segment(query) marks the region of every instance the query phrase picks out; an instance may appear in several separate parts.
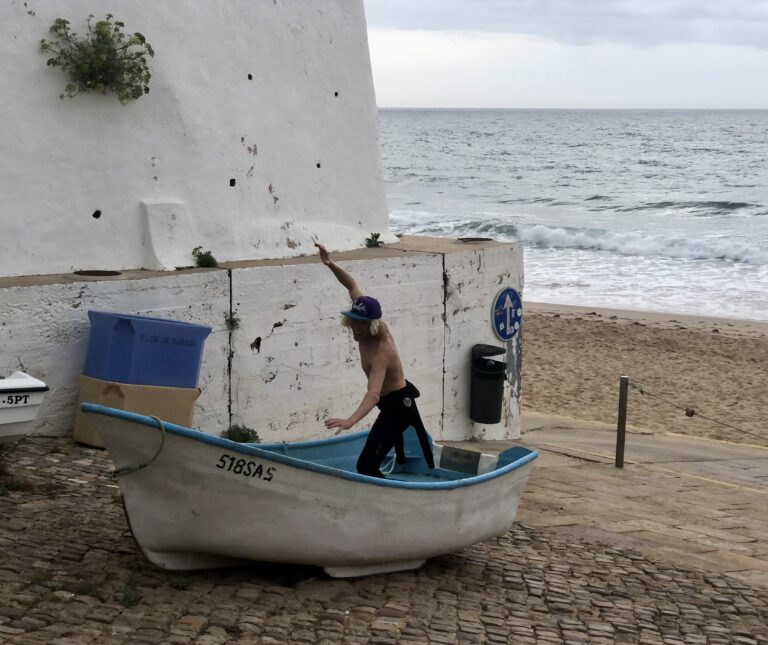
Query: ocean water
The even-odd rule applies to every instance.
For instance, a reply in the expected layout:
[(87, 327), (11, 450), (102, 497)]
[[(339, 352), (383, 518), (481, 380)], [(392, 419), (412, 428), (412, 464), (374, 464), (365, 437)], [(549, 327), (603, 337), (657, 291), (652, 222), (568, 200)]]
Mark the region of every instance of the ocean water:
[(768, 320), (768, 111), (564, 110), (380, 110), (380, 138), (393, 232), (454, 237), (476, 236), (523, 242), (525, 262), (524, 300), (553, 303)]

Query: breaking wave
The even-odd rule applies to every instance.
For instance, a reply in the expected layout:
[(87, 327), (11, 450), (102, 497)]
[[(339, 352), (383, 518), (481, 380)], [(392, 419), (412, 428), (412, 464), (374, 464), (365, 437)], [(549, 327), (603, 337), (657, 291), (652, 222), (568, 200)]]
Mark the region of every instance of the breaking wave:
[(749, 240), (731, 237), (709, 237), (669, 233), (655, 233), (640, 231), (625, 231), (621, 232), (584, 228), (554, 227), (543, 225), (516, 225), (489, 218), (466, 218), (450, 217), (422, 211), (392, 211), (391, 222), (394, 232), (454, 237), (469, 236), (486, 236), (502, 241), (520, 240), (527, 246), (556, 249), (577, 249), (615, 253), (623, 255), (650, 257), (654, 256), (690, 260), (718, 260), (768, 266), (768, 249)]
[(528, 244), (544, 248), (573, 248), (604, 251), (636, 256), (659, 256), (671, 258), (705, 260), (721, 260), (754, 264), (768, 264), (768, 250), (744, 240), (729, 238), (718, 238), (649, 233), (633, 231), (627, 232), (619, 232), (591, 229), (573, 229), (548, 227), (541, 224), (528, 227), (522, 227), (519, 233), (519, 239)]

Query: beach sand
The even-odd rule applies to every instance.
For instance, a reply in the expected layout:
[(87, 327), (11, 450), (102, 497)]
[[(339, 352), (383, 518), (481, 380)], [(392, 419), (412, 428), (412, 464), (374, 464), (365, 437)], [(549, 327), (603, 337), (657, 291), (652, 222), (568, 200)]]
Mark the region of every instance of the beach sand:
[[(637, 429), (685, 434), (746, 444), (768, 446), (768, 323), (632, 311), (577, 307), (525, 302), (524, 306), (523, 341), (523, 409), (616, 425), (620, 375), (628, 375), (630, 384), (627, 423)], [(685, 415), (686, 406), (696, 411), (692, 418)], [(648, 394), (642, 394), (634, 387), (642, 387)], [(702, 414), (718, 422), (705, 420)]]

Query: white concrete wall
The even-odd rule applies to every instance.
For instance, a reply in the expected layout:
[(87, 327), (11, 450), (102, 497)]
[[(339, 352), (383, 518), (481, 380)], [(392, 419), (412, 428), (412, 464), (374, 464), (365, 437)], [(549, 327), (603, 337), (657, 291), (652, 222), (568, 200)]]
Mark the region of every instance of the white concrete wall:
[[(0, 276), (35, 275), (86, 269), (171, 269), (192, 264), (191, 249), (198, 244), (223, 260), (289, 257), (310, 251), (314, 235), (340, 250), (361, 247), (368, 233), (389, 231), (377, 135), (376, 113), (362, 0), (231, 0), (219, 2), (193, 0), (110, 2), (100, 0), (9, 0), (0, 4), (0, 80), (2, 87), (0, 130)], [(126, 23), (125, 32), (141, 31), (155, 49), (149, 95), (122, 106), (113, 95), (90, 94), (59, 100), (68, 78), (59, 70), (47, 67), (39, 46), (57, 16), (71, 21), (73, 30), (82, 34), (89, 14), (102, 19), (108, 11)]]
[[(116, 6), (103, 0), (10, 0), (0, 5), (0, 106), (0, 375), (20, 369), (46, 381), (51, 388), (34, 428), (37, 434), (62, 435), (71, 431), (79, 375), (85, 358), (88, 308), (145, 314), (208, 324), (215, 330), (205, 343), (195, 426), (217, 434), (232, 421), (254, 426), (265, 440), (328, 436), (321, 421), (327, 414), (346, 415), (354, 410), (364, 393), (364, 380), (350, 335), (338, 325), (338, 311), (347, 304), (345, 292), (317, 260), (156, 275), (135, 271), (116, 279), (88, 281), (68, 272), (85, 269), (172, 269), (193, 264), (192, 248), (199, 245), (223, 261), (285, 258), (310, 253), (315, 238), (338, 250), (359, 248), (372, 231), (397, 245), (348, 260), (349, 267), (364, 289), (381, 300), (409, 377), (421, 390), (420, 409), (434, 438), (508, 437), (519, 428), (519, 386), (507, 391), (504, 423), (492, 428), (475, 427), (468, 421), (469, 351), (473, 343), (495, 342), (489, 321), (491, 300), (501, 286), (522, 287), (522, 252), (519, 245), (466, 247), (457, 242), (419, 238), (398, 241), (389, 231), (362, 0), (232, 0), (221, 2), (131, 0)], [(38, 46), (56, 17), (64, 17), (82, 34), (88, 14), (101, 18), (110, 11), (126, 23), (125, 32), (141, 31), (155, 48), (150, 94), (123, 106), (111, 94), (58, 99), (68, 79), (58, 70), (47, 67)], [(509, 346), (511, 375), (519, 380), (520, 342)], [(223, 321), (234, 314), (240, 325), (230, 332)], [(29, 276), (64, 273), (35, 281)]]
[[(232, 271), (233, 305), (241, 322), (233, 335), (232, 385), (234, 421), (256, 429), (265, 441), (331, 436), (322, 423), (327, 417), (348, 417), (357, 408), (366, 391), (366, 380), (361, 368), (358, 350), (349, 330), (340, 325), (340, 311), (349, 307), (349, 295), (323, 264), (262, 267)], [(340, 262), (356, 279), (364, 291), (380, 300), (384, 315), (400, 351), (407, 377), (420, 388), (422, 395), (418, 402), (424, 423), (435, 436), (440, 436), (442, 416), (442, 369), (444, 334), (441, 317), (443, 288), (441, 258), (431, 255), (408, 256)], [(375, 409), (359, 426), (371, 425), (376, 416)]]
[(63, 282), (0, 287), (0, 375), (6, 376), (16, 370), (24, 371), (46, 382), (50, 389), (38, 414), (33, 433), (48, 436), (64, 436), (72, 432), (78, 392), (78, 378), (84, 367), (90, 327), (87, 311), (91, 309), (152, 316), (208, 325), (213, 329), (205, 342), (199, 385), (203, 391), (196, 404), (195, 425), (215, 434), (228, 427), (228, 365), (229, 335), (224, 316), (229, 307), (229, 280), (226, 272), (219, 270), (199, 270), (153, 278), (88, 281), (74, 278)]
[[(87, 309), (149, 315), (210, 325), (214, 330), (205, 342), (194, 426), (217, 436), (231, 423), (243, 423), (256, 430), (263, 441), (304, 439), (331, 435), (322, 424), (326, 416), (347, 416), (355, 410), (365, 392), (365, 378), (351, 334), (339, 325), (340, 311), (348, 306), (348, 294), (315, 256), (281, 264), (194, 270), (160, 275), (137, 271), (112, 279), (86, 279), (68, 275), (56, 279), (0, 278), (0, 376), (20, 369), (46, 382), (50, 388), (34, 428), (33, 434), (63, 436), (71, 432), (77, 398), (77, 381), (84, 365), (89, 328)], [(491, 301), (503, 286), (522, 289), (522, 250), (519, 244), (474, 248), (443, 240), (436, 245), (411, 237), (392, 248), (358, 252), (356, 259), (337, 259), (369, 294), (379, 298), (402, 357), (406, 375), (423, 393), (418, 402), (427, 429), (435, 439), (506, 438), (519, 436), (521, 343), (511, 343), (506, 354), (515, 388), (506, 387), (503, 423), (483, 427), (469, 420), (469, 366), (471, 346), (477, 343), (501, 344), (494, 336), (490, 322)], [(230, 333), (225, 322), (231, 311), (238, 324)], [(375, 417), (375, 411), (357, 427), (366, 428)]]
[(508, 343), (498, 340), (493, 331), (491, 321), (492, 305), (498, 292), (508, 286), (522, 294), (523, 282), (523, 248), (518, 244), (498, 246), (445, 255), (446, 289), (446, 307), (445, 414), (443, 426), (443, 438), (461, 440), (468, 437), (467, 418), (469, 407), (471, 349), (474, 344), (489, 344), (506, 348), (506, 354), (495, 358), (508, 361), (508, 380), (505, 384), (501, 423), (488, 425), (473, 423), (469, 434), (476, 439), (506, 439), (520, 436), (520, 429), (522, 345), (519, 334)]

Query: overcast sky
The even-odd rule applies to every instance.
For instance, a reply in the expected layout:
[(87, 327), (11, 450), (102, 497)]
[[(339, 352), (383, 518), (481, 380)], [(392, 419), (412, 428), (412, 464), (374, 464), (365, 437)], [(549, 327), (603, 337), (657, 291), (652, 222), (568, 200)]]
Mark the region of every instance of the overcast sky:
[(657, 108), (768, 108), (768, 0), (364, 0), (377, 101), (380, 107)]

